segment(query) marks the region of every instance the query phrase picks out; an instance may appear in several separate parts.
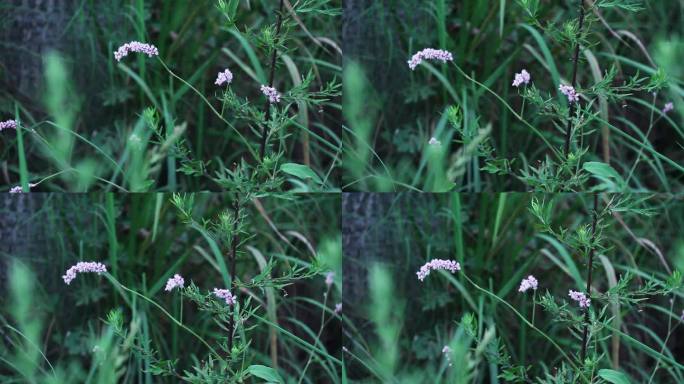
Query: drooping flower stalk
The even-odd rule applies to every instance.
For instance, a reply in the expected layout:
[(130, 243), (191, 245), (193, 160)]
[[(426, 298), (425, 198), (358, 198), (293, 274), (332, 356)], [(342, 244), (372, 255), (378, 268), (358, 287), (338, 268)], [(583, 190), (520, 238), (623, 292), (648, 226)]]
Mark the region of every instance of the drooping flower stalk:
[[(595, 248), (594, 244), (596, 237), (596, 229), (598, 217), (598, 195), (597, 193), (593, 195), (594, 212), (593, 213), (592, 229), (591, 248), (589, 254), (588, 274), (586, 292), (587, 296), (590, 296), (592, 281), (592, 273)], [(589, 308), (589, 303), (590, 301), (587, 297), (586, 301), (586, 305), (584, 308), (584, 321), (582, 342), (580, 358), (581, 356), (580, 362), (583, 363), (585, 359), (586, 355), (588, 331), (590, 321)]]
[(145, 54), (149, 57), (158, 56), (159, 52), (156, 46), (149, 44), (136, 41), (132, 41), (121, 46), (114, 52), (114, 56), (116, 61), (121, 61), (125, 57), (131, 52), (136, 52)]
[[(275, 70), (277, 54), (277, 45), (282, 25), (282, 16), (284, 1), (280, 0), (279, 9), (277, 17), (275, 36), (275, 42), (271, 58), (269, 80), (268, 87), (273, 88), (274, 82)], [(262, 133), (260, 151), (260, 160), (263, 162), (265, 154), (266, 145), (268, 130), (268, 122), (270, 118), (271, 99), (270, 96), (265, 105), (265, 123), (262, 129)]]
[[(571, 85), (574, 90), (577, 86), (577, 76), (581, 36), (584, 22), (585, 12), (583, 4), (583, 0), (578, 0), (580, 12), (579, 23), (573, 61), (573, 72)], [(571, 101), (570, 106), (567, 124), (565, 142), (564, 153), (566, 157), (569, 155), (570, 149), (570, 143), (573, 117), (577, 103)]]
[(431, 270), (447, 270), (453, 273), (461, 270), (460, 263), (452, 260), (436, 259), (432, 259), (432, 260), (423, 265), (416, 274), (418, 279), (422, 282), (426, 277), (430, 274)]
[(414, 54), (408, 62), (407, 62), (410, 69), (413, 70), (425, 60), (433, 60), (440, 61), (445, 64), (448, 61), (453, 61), (453, 54), (445, 50), (430, 48), (426, 48)]
[(82, 273), (95, 273), (99, 274), (106, 273), (107, 269), (105, 265), (99, 262), (78, 262), (78, 263), (69, 268), (62, 277), (65, 283), (68, 285), (76, 278), (77, 274)]
[(6, 120), (8, 121), (0, 122), (0, 131), (4, 130), (5, 129), (16, 129), (18, 125), (16, 120)]

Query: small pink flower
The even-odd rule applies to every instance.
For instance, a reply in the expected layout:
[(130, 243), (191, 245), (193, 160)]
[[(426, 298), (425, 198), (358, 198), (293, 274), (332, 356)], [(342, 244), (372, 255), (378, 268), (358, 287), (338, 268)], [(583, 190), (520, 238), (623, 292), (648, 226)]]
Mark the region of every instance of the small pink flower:
[(214, 292), (213, 290), (214, 295), (220, 298), (225, 300), (226, 304), (230, 305), (234, 305), (236, 303), (236, 299), (228, 289), (220, 289), (214, 288)]
[(273, 104), (274, 103), (279, 103), (280, 101), (281, 96), (279, 92), (273, 87), (268, 86), (264, 85), (261, 85), (261, 92), (269, 99), (269, 103)]
[(78, 262), (77, 264), (69, 268), (66, 272), (62, 277), (65, 283), (68, 285), (75, 279), (78, 273), (94, 273), (101, 274), (107, 272), (106, 266), (104, 264), (97, 262)]
[(0, 131), (4, 130), (5, 129), (16, 129), (18, 125), (17, 121), (13, 120), (6, 120), (8, 121), (0, 122)]
[(459, 263), (451, 260), (434, 259), (423, 265), (417, 273), (418, 279), (422, 281), (430, 274), (431, 270), (440, 270), (438, 269), (448, 270), (454, 273), (462, 269)]
[(527, 85), (531, 81), (531, 77), (529, 73), (529, 72), (524, 69), (519, 73), (515, 74), (515, 76), (514, 80), (512, 84), (514, 87), (518, 87), (521, 85)]
[(530, 275), (527, 278), (522, 280), (518, 291), (523, 293), (530, 289), (536, 290), (538, 287), (538, 282), (537, 280), (534, 276)]
[(184, 286), (184, 279), (181, 275), (177, 274), (176, 273), (173, 277), (168, 279), (165, 289), (167, 292), (171, 291), (175, 288), (178, 287), (183, 288)]
[(215, 82), (215, 85), (220, 86), (224, 84), (228, 85), (232, 82), (233, 78), (233, 74), (232, 73), (229, 69), (225, 69), (223, 72), (219, 72), (217, 78)]
[(328, 288), (330, 288), (334, 282), (334, 278), (335, 274), (334, 272), (328, 272), (326, 275), (325, 283)]
[(570, 289), (569, 294), (569, 295), (572, 300), (577, 301), (580, 307), (583, 308), (587, 308), (590, 306), (591, 300), (588, 298), (586, 296), (583, 292), (579, 292), (571, 290)]
[(150, 58), (159, 55), (158, 49), (154, 45), (143, 43), (137, 41), (133, 41), (120, 46), (114, 54), (116, 61), (121, 61), (125, 57), (131, 52), (137, 52), (147, 54)]
[(440, 50), (431, 48), (427, 48), (414, 54), (408, 62), (409, 68), (413, 71), (424, 60), (436, 60), (445, 63), (448, 61), (453, 61), (453, 55), (449, 52), (444, 50)]
[(674, 110), (674, 106), (673, 102), (667, 102), (662, 110), (662, 113), (665, 114), (666, 114)]
[(335, 306), (334, 313), (337, 314), (341, 313), (342, 309), (342, 303), (337, 303)]
[(561, 84), (559, 87), (559, 89), (563, 94), (567, 96), (569, 103), (579, 102), (579, 94), (578, 94), (573, 86)]

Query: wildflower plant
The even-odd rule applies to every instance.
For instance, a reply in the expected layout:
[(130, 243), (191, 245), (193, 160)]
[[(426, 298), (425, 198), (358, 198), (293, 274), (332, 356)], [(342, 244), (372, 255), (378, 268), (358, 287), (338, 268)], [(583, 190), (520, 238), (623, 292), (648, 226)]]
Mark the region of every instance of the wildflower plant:
[[(333, 114), (340, 94), (335, 67), (320, 68), (327, 61), (315, 59), (316, 55), (337, 58), (339, 49), (333, 38), (317, 40), (305, 22), (332, 21), (341, 14), (338, 5), (323, 1), (299, 1), (287, 6), (285, 1), (268, 2), (247, 6), (236, 1), (203, 0), (185, 26), (169, 27), (176, 22), (164, 17), (136, 27), (137, 39), (130, 38), (127, 31), (105, 33), (110, 84), (103, 84), (108, 114), (123, 113), (137, 117), (119, 116), (112, 118), (111, 137), (94, 137), (78, 132), (80, 115), (89, 112), (90, 99), (82, 103), (70, 85), (72, 68), (66, 66), (64, 56), (59, 56), (60, 72), (47, 85), (56, 97), (49, 99), (49, 113), (59, 117), (55, 137), (44, 133), (39, 120), (21, 126), (33, 145), (46, 148), (39, 154), (55, 170), (40, 179), (50, 180), (49, 185), (60, 179), (68, 189), (82, 191), (95, 186), (127, 192), (140, 192), (163, 188), (177, 192), (179, 183), (194, 189), (227, 190), (233, 183), (225, 179), (237, 164), (266, 190), (335, 190), (340, 146), (335, 144), (337, 127), (328, 128), (329, 119), (319, 125), (318, 120)], [(151, 17), (194, 7), (189, 3), (177, 7), (163, 4), (164, 12), (150, 13)], [(33, 161), (21, 172), (22, 178), (32, 173), (31, 182), (38, 177), (37, 162)], [(194, 25), (200, 30), (222, 31), (220, 37), (195, 32)], [(302, 53), (302, 39), (314, 41), (314, 46)], [(186, 34), (170, 42), (165, 37), (175, 35), (179, 29)], [(132, 19), (147, 20), (146, 15), (126, 14)], [(197, 22), (196, 17), (205, 17), (209, 26)], [(183, 107), (196, 102), (189, 115)], [(23, 156), (30, 148), (16, 147)], [(140, 103), (133, 103), (135, 93), (140, 95)], [(73, 155), (77, 152), (88, 153), (82, 158)], [(14, 125), (2, 123), (1, 130)], [(147, 11), (135, 8), (131, 13)], [(186, 45), (193, 45), (191, 54)]]

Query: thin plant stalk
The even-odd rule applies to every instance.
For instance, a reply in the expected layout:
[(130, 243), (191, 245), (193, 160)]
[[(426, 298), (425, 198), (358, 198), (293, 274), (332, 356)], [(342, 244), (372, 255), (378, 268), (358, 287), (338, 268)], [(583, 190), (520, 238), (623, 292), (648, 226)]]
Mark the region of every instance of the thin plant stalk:
[[(277, 46), (282, 24), (282, 16), (284, 1), (280, 0), (279, 9), (277, 17), (275, 36), (273, 51), (271, 56), (270, 65), (269, 81), (268, 86), (273, 87), (274, 82), (277, 53)], [(260, 151), (260, 159), (262, 163), (264, 159), (268, 130), (267, 128), (270, 117), (270, 103), (268, 99), (265, 103), (265, 122), (262, 128), (262, 133)]]
[[(327, 300), (330, 293), (330, 288), (329, 286), (324, 295), (323, 308), (321, 316), (321, 325), (318, 332), (316, 336), (316, 340), (320, 340), (321, 335), (326, 324), (325, 315), (325, 308), (327, 308)], [(314, 356), (314, 351), (312, 350), (309, 355), (308, 359), (298, 381), (298, 384), (301, 384), (310, 365)]]
[[(592, 226), (592, 245), (589, 254), (588, 274), (586, 290), (588, 298), (590, 296), (592, 281), (593, 262), (595, 251), (594, 243), (596, 236), (596, 230), (598, 214), (598, 194), (593, 194), (593, 200), (594, 208)], [(589, 307), (586, 307), (584, 313), (584, 319), (582, 343), (581, 347), (580, 362), (583, 363), (585, 359), (587, 350), (587, 345), (588, 331), (590, 320)]]
[[(584, 22), (585, 12), (583, 4), (583, 0), (578, 0), (580, 12), (579, 22), (579, 26), (577, 34), (577, 42), (576, 42), (573, 60), (573, 64), (572, 87), (577, 88), (577, 77), (581, 36)], [(570, 103), (570, 106), (567, 124), (565, 142), (564, 153), (566, 157), (569, 155), (573, 116), (575, 112), (575, 104), (580, 102), (578, 101)]]
[[(230, 261), (230, 276), (231, 285), (234, 286), (234, 284), (236, 273), (236, 258), (237, 244), (239, 241), (238, 225), (240, 212), (240, 206), (239, 195), (237, 195), (234, 204), (234, 216), (233, 231), (231, 240)], [(233, 312), (229, 318), (228, 341), (228, 354), (230, 358), (233, 345), (233, 337), (235, 324), (234, 319), (235, 314)], [(235, 300), (237, 301), (238, 290), (235, 290)], [(235, 304), (232, 309), (235, 310), (236, 306)]]

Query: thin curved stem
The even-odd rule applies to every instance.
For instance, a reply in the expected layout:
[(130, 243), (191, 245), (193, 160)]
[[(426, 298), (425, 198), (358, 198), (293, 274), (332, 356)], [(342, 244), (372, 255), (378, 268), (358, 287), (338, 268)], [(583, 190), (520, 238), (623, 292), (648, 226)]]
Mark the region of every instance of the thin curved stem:
[(258, 157), (256, 152), (253, 150), (245, 136), (231, 123), (226, 120), (214, 107), (208, 100), (205, 96), (189, 83), (171, 71), (161, 58), (158, 59), (167, 72), (187, 86), (197, 94), (205, 103), (217, 117), (236, 133), (252, 156), (255, 160), (259, 161), (259, 157)]
[(128, 288), (121, 283), (109, 273), (105, 273), (104, 276), (117, 287), (118, 287), (139, 297), (150, 303), (158, 309), (172, 321), (177, 325), (192, 335), (200, 341), (215, 355), (220, 359), (222, 358), (214, 349), (209, 343), (191, 329), (184, 325), (174, 317), (160, 305), (153, 300), (135, 291)]
[[(535, 326), (529, 321), (519, 312), (510, 304), (495, 294), (481, 287), (470, 279), (464, 272), (463, 274), (464, 278), (472, 285), (477, 289), (481, 291), (494, 298), (506, 306), (512, 311), (529, 327), (537, 332), (554, 346), (560, 353), (568, 362), (573, 369), (578, 370), (577, 366), (573, 360), (552, 338), (542, 331)], [(587, 381), (583, 374), (582, 374), (580, 370), (580, 376), (586, 381)]]

